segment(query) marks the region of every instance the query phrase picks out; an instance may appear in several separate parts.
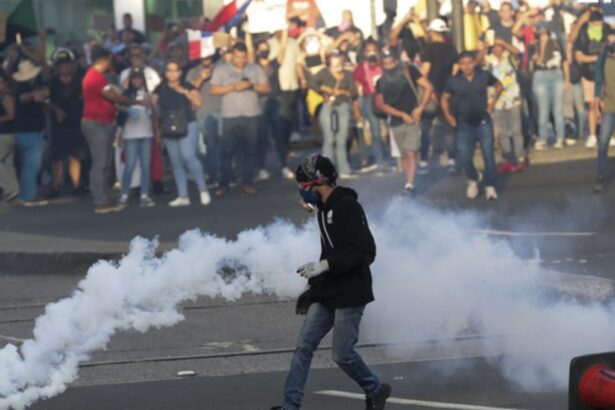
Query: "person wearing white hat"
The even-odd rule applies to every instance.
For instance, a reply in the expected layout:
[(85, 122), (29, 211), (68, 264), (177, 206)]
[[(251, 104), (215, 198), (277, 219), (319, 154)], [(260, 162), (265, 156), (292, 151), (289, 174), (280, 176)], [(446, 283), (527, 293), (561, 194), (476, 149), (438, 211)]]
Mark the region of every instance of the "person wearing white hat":
[(14, 126), (15, 137), (17, 152), (21, 159), (20, 176), (20, 201), (25, 206), (37, 206), (46, 205), (48, 202), (38, 196), (37, 175), (41, 167), (43, 151), (43, 132), (45, 127), (44, 106), (49, 96), (49, 89), (44, 85), (40, 74), (41, 68), (35, 65), (29, 60), (22, 60), (18, 66), (18, 70), (13, 74), (13, 78), (16, 82), (16, 100)]
[[(431, 21), (428, 27), (428, 36), (430, 41), (424, 45), (423, 61), (421, 67), (421, 72), (430, 82), (434, 88), (435, 97), (439, 102), (447, 81), (458, 69), (456, 62), (458, 56), (455, 48), (445, 37), (450, 30), (445, 21), (437, 17)], [(434, 144), (434, 157), (442, 151), (446, 150), (448, 158), (448, 173), (456, 173), (454, 132), (440, 113), (424, 114), (421, 121), (421, 137), (420, 160), (418, 170), (418, 174), (427, 174), (429, 169), (428, 162), (430, 145)], [(432, 141), (432, 136), (439, 139)]]

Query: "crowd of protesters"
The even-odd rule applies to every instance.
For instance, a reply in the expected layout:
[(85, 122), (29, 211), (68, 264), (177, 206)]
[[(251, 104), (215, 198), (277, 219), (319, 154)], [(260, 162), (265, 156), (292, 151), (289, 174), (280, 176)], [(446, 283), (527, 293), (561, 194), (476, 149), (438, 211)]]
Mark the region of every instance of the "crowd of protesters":
[[(3, 201), (28, 206), (46, 205), (49, 200), (68, 193), (91, 196), (97, 213), (115, 212), (129, 205), (131, 192), (138, 192), (140, 207), (155, 206), (154, 195), (175, 191), (178, 196), (168, 204), (171, 208), (190, 205), (188, 173), (198, 188), (200, 204), (207, 205), (214, 198), (223, 198), (235, 184), (245, 196), (256, 195), (255, 181), (271, 178), (273, 170), (265, 159), (272, 145), (282, 178), (295, 179), (288, 162), (290, 141), (308, 127), (322, 146), (322, 153), (336, 163), (341, 180), (357, 178), (366, 173), (382, 174), (394, 171), (397, 163), (405, 179), (402, 193), (413, 196), (416, 178), (433, 171), (443, 154), (449, 174), (465, 173), (468, 198), (475, 199), (483, 188), (486, 199), (498, 199), (497, 174), (526, 171), (531, 150), (560, 149), (579, 143), (598, 151), (598, 175), (594, 191), (603, 192), (608, 178), (607, 154), (615, 124), (615, 34), (599, 7), (553, 0), (548, 7), (534, 8), (523, 2), (502, 2), (498, 11), (473, 0), (467, 3), (464, 18), (464, 50), (460, 52), (451, 44), (451, 19), (443, 15), (429, 21), (412, 10), (405, 16), (388, 15), (377, 40), (356, 28), (351, 11), (345, 10), (337, 26), (326, 28), (318, 16), (291, 14), (287, 29), (272, 33), (251, 33), (247, 22), (234, 29), (228, 44), (204, 59), (190, 60), (185, 29), (201, 29), (208, 21), (202, 18), (169, 25), (156, 46), (148, 45), (146, 35), (133, 28), (131, 15), (125, 15), (123, 29), (112, 28), (86, 43), (69, 42), (50, 55), (26, 42), (10, 45), (5, 51), (0, 78), (0, 187)], [(484, 162), (484, 175), (474, 167), (474, 153), (478, 142)], [(176, 186), (164, 181), (166, 163)], [(502, 161), (496, 165), (496, 145), (500, 149)], [(115, 182), (119, 197), (110, 193)]]

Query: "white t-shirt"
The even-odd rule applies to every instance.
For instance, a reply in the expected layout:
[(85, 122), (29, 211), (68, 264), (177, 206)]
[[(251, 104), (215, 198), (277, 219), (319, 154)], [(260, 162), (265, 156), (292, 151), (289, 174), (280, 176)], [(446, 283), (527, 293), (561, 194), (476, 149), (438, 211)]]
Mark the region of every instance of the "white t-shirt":
[[(150, 110), (146, 107), (134, 105), (127, 108), (127, 119), (124, 126), (123, 135), (123, 139), (153, 138), (152, 120), (150, 116)], [(141, 101), (145, 98), (145, 91), (141, 90), (137, 93), (136, 100)]]

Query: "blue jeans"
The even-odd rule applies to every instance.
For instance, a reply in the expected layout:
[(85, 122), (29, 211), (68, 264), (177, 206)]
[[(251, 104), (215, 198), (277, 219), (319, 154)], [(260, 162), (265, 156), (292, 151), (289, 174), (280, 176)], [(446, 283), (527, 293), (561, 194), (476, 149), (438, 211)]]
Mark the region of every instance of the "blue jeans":
[(384, 160), (384, 151), (381, 132), (380, 119), (375, 115), (373, 110), (374, 96), (362, 96), (360, 99), (361, 112), (364, 118), (368, 121), (371, 133), (371, 148), (376, 164), (381, 164)]
[(37, 175), (41, 166), (43, 150), (43, 142), (42, 133), (38, 132), (29, 132), (27, 133), (15, 133), (16, 150), (21, 159), (21, 165), (19, 178), (20, 190), (20, 199), (24, 201), (30, 201), (36, 198), (38, 189), (37, 182)]
[(486, 185), (495, 187), (496, 179), (496, 170), (494, 150), (494, 140), (493, 125), (491, 119), (486, 119), (480, 125), (476, 126), (460, 123), (457, 129), (457, 151), (460, 164), (464, 170), (466, 175), (469, 180), (478, 181), (478, 174), (473, 161), (476, 143), (478, 141), (480, 145), (483, 158), (485, 165), (485, 181)]
[(257, 151), (256, 166), (260, 169), (264, 169), (266, 164), (266, 155), (269, 144), (270, 136), (273, 138), (280, 163), (282, 167), (287, 167), (288, 143), (290, 135), (290, 122), (286, 120), (282, 117), (282, 102), (280, 97), (270, 95), (267, 99), (263, 108), (263, 113), (259, 118)]
[(121, 188), (122, 194), (128, 195), (130, 188), (132, 176), (138, 159), (140, 166), (140, 191), (141, 195), (149, 195), (150, 169), (153, 137), (146, 137), (144, 138), (128, 139), (124, 140), (125, 146), (125, 165), (121, 183)]
[[(351, 108), (348, 103), (344, 103), (335, 107), (328, 103), (323, 103), (319, 116), (321, 126), (324, 138), (322, 154), (332, 160), (337, 166), (339, 174), (347, 174), (351, 172), (346, 149), (346, 145), (350, 124)], [(337, 115), (337, 129), (335, 132), (332, 128), (333, 123), (332, 117), (336, 111)]]
[(605, 112), (602, 115), (602, 119), (599, 140), (598, 165), (598, 174), (602, 177), (606, 177), (608, 172), (608, 153), (609, 143), (612, 135), (615, 130), (615, 113)]
[(377, 376), (372, 373), (354, 348), (358, 340), (359, 326), (365, 306), (340, 309), (331, 309), (320, 303), (313, 303), (308, 310), (296, 347), (284, 388), (284, 398), (283, 409), (288, 410), (299, 409), (304, 395), (303, 391), (307, 378), (313, 354), (322, 338), (333, 328), (333, 343), (332, 356), (335, 363), (364, 390), (368, 397), (372, 397), (379, 391), (381, 384)]
[(256, 154), (258, 138), (259, 117), (242, 117), (231, 117), (223, 118), (223, 132), (221, 138), (221, 170), (220, 187), (228, 187), (231, 180), (233, 169), (233, 158), (241, 171), (242, 186), (251, 186), (253, 183), (256, 160)]
[(533, 90), (536, 98), (538, 110), (539, 134), (540, 139), (546, 142), (549, 136), (549, 123), (552, 114), (555, 124), (556, 138), (564, 138), (565, 134), (564, 117), (564, 76), (562, 70), (536, 70), (534, 74), (533, 85)]
[(207, 149), (205, 157), (205, 171), (209, 176), (209, 183), (217, 183), (219, 178), (220, 168), (220, 141), (221, 119), (220, 115), (216, 113), (210, 113), (205, 116), (203, 125), (205, 142)]
[(188, 197), (187, 177), (186, 168), (190, 171), (198, 187), (199, 191), (206, 191), (206, 186), (202, 166), (197, 156), (198, 141), (199, 135), (197, 122), (193, 121), (188, 124), (188, 133), (185, 137), (178, 139), (174, 139), (164, 138), (164, 143), (172, 163), (173, 172), (179, 197)]

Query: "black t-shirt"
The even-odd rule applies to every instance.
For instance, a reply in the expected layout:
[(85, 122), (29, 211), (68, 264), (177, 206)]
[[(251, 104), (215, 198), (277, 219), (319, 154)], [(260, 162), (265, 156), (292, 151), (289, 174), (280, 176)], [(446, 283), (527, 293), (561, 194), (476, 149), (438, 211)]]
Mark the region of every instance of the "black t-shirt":
[(133, 34), (134, 42), (140, 44), (145, 42), (145, 37), (143, 33), (142, 32), (132, 28), (128, 29), (123, 29), (119, 31), (118, 36), (121, 40), (124, 32), (124, 31), (128, 31), (132, 33)]
[[(183, 110), (185, 111), (187, 120), (189, 122), (196, 121), (196, 116), (189, 99), (185, 96), (168, 87), (166, 81), (165, 81), (159, 85), (154, 92), (158, 97), (158, 107), (162, 116), (165, 112)], [(193, 90), (196, 88), (190, 83), (185, 81), (181, 81), (180, 86), (188, 90)]]
[[(602, 39), (598, 41), (591, 39), (588, 34), (589, 23), (586, 23), (581, 29), (574, 46), (575, 52), (580, 51), (586, 55), (600, 55), (603, 50), (606, 43), (608, 34), (610, 29), (608, 25), (603, 24), (602, 31)], [(580, 64), (581, 74), (584, 78), (590, 81), (595, 81), (595, 63), (583, 63), (585, 64)]]
[(456, 49), (452, 44), (436, 42), (426, 43), (424, 48), (423, 57), (423, 62), (429, 62), (431, 66), (428, 77), (438, 95), (440, 95), (443, 91), (447, 81), (452, 74), (452, 69), (457, 60), (458, 56)]
[(508, 27), (502, 25), (501, 21), (497, 20), (491, 27), (495, 34), (495, 38), (501, 39), (507, 42), (508, 43), (512, 43), (513, 39), (512, 26)]
[(54, 127), (72, 126), (79, 128), (83, 110), (82, 87), (81, 78), (75, 75), (70, 84), (65, 84), (57, 77), (52, 78), (49, 82), (50, 99), (53, 105), (63, 110), (68, 116), (59, 124), (55, 115), (51, 116)]
[[(0, 122), (0, 134), (9, 134), (13, 133), (13, 120), (12, 120), (4, 122)], [(0, 117), (6, 115), (6, 111), (4, 107), (4, 100), (6, 96), (6, 94), (1, 94), (0, 92)]]
[(15, 102), (14, 132), (18, 133), (35, 132), (42, 132), (45, 128), (45, 121), (43, 103), (39, 102), (31, 101), (24, 103), (20, 101), (20, 95), (31, 92), (41, 88), (44, 86), (42, 79), (39, 75), (33, 82), (19, 82), (16, 87)]
[(452, 96), (453, 100), (453, 111), (459, 123), (476, 126), (489, 117), (487, 109), (488, 105), (487, 94), (487, 90), (489, 86), (493, 86), (499, 81), (492, 73), (477, 67), (471, 82), (461, 72), (456, 75), (449, 78), (444, 91)]
[[(404, 73), (404, 64), (400, 62), (395, 69), (390, 71), (385, 70), (382, 76), (376, 83), (376, 92), (382, 95), (384, 103), (398, 110), (411, 114), (418, 104), (417, 96), (412, 88), (409, 84), (406, 76)], [(418, 92), (417, 80), (421, 77), (421, 73), (413, 66), (406, 66), (409, 74)], [(405, 122), (400, 118), (396, 116), (391, 116), (391, 126), (398, 126)]]
[(264, 71), (267, 76), (270, 86), (271, 90), (270, 95), (272, 96), (276, 96), (281, 94), (281, 89), (279, 79), (279, 75), (280, 65), (276, 58), (270, 61), (267, 67), (262, 67)]

